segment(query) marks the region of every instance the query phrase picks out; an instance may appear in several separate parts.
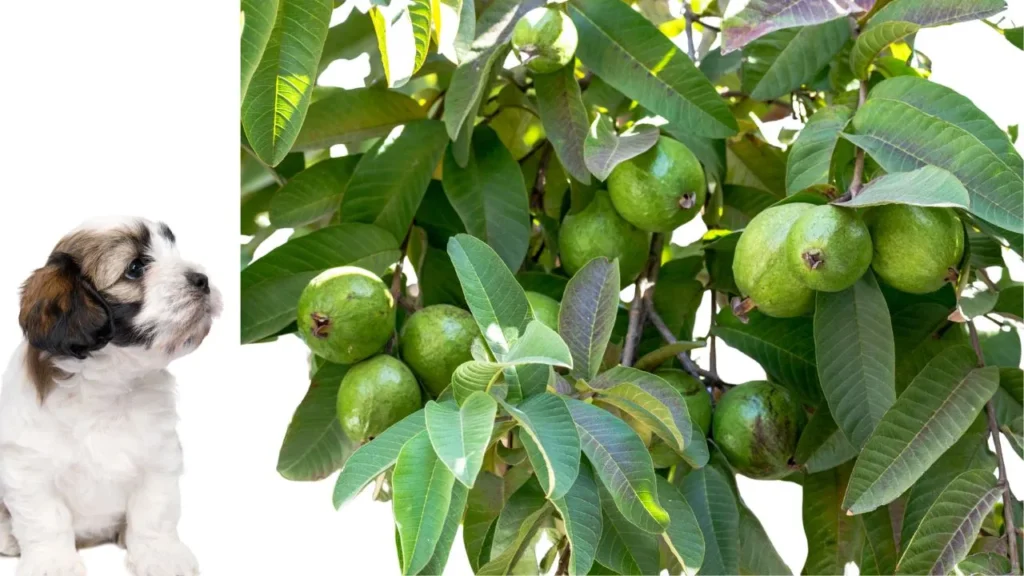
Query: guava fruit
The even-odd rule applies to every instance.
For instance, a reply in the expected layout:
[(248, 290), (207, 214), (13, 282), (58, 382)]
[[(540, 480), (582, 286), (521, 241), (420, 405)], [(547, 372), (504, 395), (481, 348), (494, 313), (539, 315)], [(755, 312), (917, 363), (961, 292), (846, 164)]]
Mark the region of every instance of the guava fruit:
[(539, 73), (549, 73), (557, 71), (572, 61), (578, 42), (578, 34), (573, 22), (565, 12), (553, 7), (540, 7), (529, 11), (521, 17), (514, 27), (511, 40), (513, 49), (518, 52), (524, 63), (531, 71)]
[(722, 396), (715, 409), (713, 419), (713, 436), (716, 444), (732, 466), (739, 472), (749, 477), (759, 479), (776, 479), (790, 473), (789, 462), (794, 453), (805, 419), (802, 408), (785, 389), (764, 380), (742, 384), (731, 389)]
[(796, 220), (814, 205), (803, 203), (792, 203), (766, 209), (755, 216), (748, 224), (740, 237), (735, 250), (733, 264), (734, 280), (741, 293), (750, 298), (759, 310), (766, 315), (780, 318), (801, 316), (812, 311), (814, 304), (814, 292), (800, 280), (790, 266), (785, 254), (786, 237)]
[(534, 318), (549, 328), (556, 331), (558, 330), (558, 318), (560, 310), (560, 303), (556, 300), (538, 292), (527, 291), (526, 296), (534, 313)]
[(607, 185), (612, 202), (617, 212), (626, 220), (643, 231), (668, 233), (695, 217), (704, 205), (706, 184), (703, 169), (695, 156), (686, 146), (675, 140), (662, 135), (654, 147), (639, 155), (616, 166), (608, 178)]
[(364, 359), (380, 351), (391, 337), (395, 322), (395, 310), (389, 289), (377, 276), (366, 270), (355, 267), (340, 267), (328, 270), (313, 278), (304, 289), (299, 299), (297, 317), (298, 332), (307, 345), (315, 354), (335, 363), (350, 364)]
[(691, 375), (681, 370), (675, 369), (659, 369), (654, 373), (666, 381), (680, 392), (685, 400), (691, 421), (697, 425), (706, 436), (710, 430), (712, 417), (712, 408), (710, 396), (702, 383)]
[(371, 439), (385, 431), (392, 425), (417, 410), (421, 407), (421, 393), (415, 377), (406, 365), (392, 356), (381, 354), (351, 366), (343, 378), (337, 397), (337, 413), (342, 429), (349, 438), (356, 442), (363, 442)]
[(589, 205), (578, 213), (565, 216), (559, 231), (559, 242), (561, 262), (566, 271), (572, 276), (592, 259), (603, 256), (611, 260), (618, 258), (621, 286), (625, 287), (634, 281), (646, 264), (650, 242), (650, 234), (640, 230), (622, 218), (615, 210), (607, 192), (602, 190), (597, 192)]
[(471, 347), (474, 338), (479, 335), (479, 328), (469, 312), (451, 305), (439, 304), (426, 307), (414, 313), (403, 325), (399, 342), (401, 358), (435, 398), (450, 384), (452, 374), (460, 364), (472, 360)]
[(787, 236), (785, 248), (786, 256), (797, 277), (812, 290), (838, 292), (850, 287), (870, 268), (872, 257), (872, 243), (868, 229), (858, 214), (852, 209), (828, 205), (821, 205), (804, 211), (793, 224)]
[(918, 294), (930, 293), (939, 289), (949, 278), (954, 277), (964, 251), (964, 233), (962, 223), (954, 211), (948, 208), (933, 208), (894, 204), (880, 206), (870, 209), (865, 217), (873, 242), (874, 252), (871, 264), (875, 272), (885, 283), (903, 292)]

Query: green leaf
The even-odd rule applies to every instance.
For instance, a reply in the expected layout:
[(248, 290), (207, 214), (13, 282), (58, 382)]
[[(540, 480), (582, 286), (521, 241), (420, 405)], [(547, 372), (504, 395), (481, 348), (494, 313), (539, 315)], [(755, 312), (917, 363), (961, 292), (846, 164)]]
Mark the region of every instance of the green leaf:
[(1020, 318), (1024, 318), (1024, 284), (1018, 283), (1013, 284), (1000, 288), (998, 299), (993, 310), (997, 313), (1008, 314)]
[(803, 522), (808, 544), (808, 556), (803, 569), (803, 574), (843, 574), (846, 564), (860, 559), (862, 531), (859, 519), (847, 515), (840, 505), (850, 474), (850, 466), (846, 465), (805, 476), (803, 483)]
[(779, 555), (760, 522), (754, 514), (744, 506), (740, 506), (739, 517), (739, 574), (752, 576), (779, 575), (789, 576), (793, 573)]
[(309, 390), (296, 410), (284, 438), (278, 459), (277, 470), (285, 479), (311, 481), (325, 478), (342, 466), (357, 446), (344, 435), (336, 411), (336, 397), (342, 379), (349, 367), (325, 363), (316, 373), (310, 383)]
[(1024, 406), (1013, 397), (1011, 393), (1001, 386), (993, 396), (992, 401), (995, 411), (995, 417), (999, 430), (1005, 435), (1016, 452), (1020, 456), (1024, 447)]
[(275, 193), (270, 202), (269, 211), (271, 222), (278, 228), (296, 227), (303, 226), (335, 212), (341, 204), (343, 195), (360, 156), (347, 156), (324, 160), (297, 174)]
[(574, 74), (574, 67), (566, 65), (557, 72), (533, 75), (537, 101), (537, 108), (546, 135), (565, 170), (574, 178), (582, 184), (590, 184), (590, 174), (584, 159), (584, 141), (588, 135), (588, 115), (582, 100), (580, 88)]
[(996, 484), (996, 479), (991, 471), (971, 470), (958, 475), (939, 496), (924, 517), (916, 533), (903, 547), (903, 553), (897, 565), (896, 574), (949, 574), (957, 564), (966, 557), (981, 528), (982, 522), (992, 509), (1000, 496), (1001, 490)]
[[(717, 139), (712, 139), (694, 135), (687, 130), (685, 126), (669, 124), (663, 124), (658, 127), (666, 134), (679, 141), (692, 151), (701, 163), (709, 180), (719, 183), (724, 181), (726, 169), (726, 145), (725, 140)], [(593, 82), (588, 90), (593, 90)], [(634, 128), (638, 125), (634, 124)]]
[(453, 484), (450, 502), (441, 535), (436, 545), (433, 555), (427, 563), (418, 573), (425, 575), (436, 575), (443, 574), (454, 540), (465, 510), (469, 489), (461, 483), (457, 482)]
[(241, 9), (242, 30), (241, 35), (241, 89), (240, 93), (243, 101), (252, 77), (261, 59), (270, 37), (275, 22), (280, 0), (241, 0)]
[(722, 54), (733, 51), (772, 31), (827, 22), (848, 14), (863, 10), (852, 0), (825, 1), (819, 0), (793, 0), (786, 2), (778, 2), (770, 0), (751, 0), (745, 7), (733, 16), (724, 20), (722, 27)]
[(568, 346), (573, 360), (572, 376), (590, 381), (596, 376), (604, 356), (614, 325), (619, 302), (619, 291), (620, 281), (617, 261), (609, 262), (604, 256), (590, 261), (569, 280), (562, 297), (559, 315), (559, 332)]
[(726, 183), (740, 185), (763, 189), (772, 193), (779, 199), (785, 198), (786, 189), (786, 158), (781, 150), (769, 144), (752, 133), (746, 133), (743, 137), (727, 140), (727, 166)]
[(446, 140), (442, 124), (434, 120), (418, 120), (395, 128), (362, 157), (353, 174), (343, 197), (340, 211), (343, 221), (372, 223), (388, 231), (397, 239), (404, 238), (429, 184), (433, 172), (444, 152)]
[(403, 419), (369, 442), (362, 445), (346, 462), (344, 467), (337, 478), (333, 496), (333, 502), (336, 509), (344, 505), (347, 501), (361, 492), (364, 487), (395, 464), (404, 445), (412, 438), (425, 430), (425, 417), (422, 409)]
[(581, 462), (576, 480), (563, 497), (551, 500), (563, 521), (571, 552), (568, 565), (569, 576), (581, 576), (589, 573), (593, 564), (602, 532), (602, 514), (600, 506), (600, 494), (589, 465)]
[(890, 21), (874, 25), (858, 36), (850, 55), (850, 66), (856, 77), (862, 79), (867, 79), (870, 64), (878, 54), (890, 44), (914, 34), (919, 30), (920, 26), (912, 22), (896, 21)]
[(658, 539), (654, 535), (639, 529), (624, 517), (617, 507), (607, 489), (599, 488), (601, 505), (604, 515), (602, 521), (602, 535), (597, 548), (596, 562), (602, 566), (607, 566), (619, 574), (655, 574), (658, 570), (659, 548)]
[(867, 183), (854, 198), (836, 204), (851, 207), (862, 207), (889, 204), (906, 204), (919, 206), (969, 208), (970, 198), (968, 191), (954, 175), (946, 170), (931, 165), (927, 165), (921, 168), (907, 172), (899, 172), (881, 176)]
[(801, 433), (794, 456), (794, 461), (808, 473), (812, 474), (833, 468), (852, 459), (857, 455), (858, 451), (847, 439), (838, 426), (829, 411), (824, 409), (818, 409)]
[(673, 358), (680, 354), (706, 346), (704, 341), (678, 341), (672, 344), (667, 344), (656, 349), (644, 355), (635, 362), (633, 367), (639, 370), (646, 371), (652, 371)]
[(815, 351), (820, 384), (831, 412), (840, 429), (853, 446), (862, 448), (882, 417), (896, 401), (895, 384), (895, 348), (889, 312), (886, 302), (872, 273), (867, 273), (848, 289), (837, 293), (818, 292), (814, 316)]
[(1003, 11), (1006, 7), (1004, 0), (973, 0), (969, 2), (958, 0), (899, 0), (888, 4), (874, 14), (868, 22), (866, 28), (870, 29), (885, 22), (897, 21), (912, 22), (922, 27), (934, 27), (988, 17)]
[(465, 404), (474, 393), (488, 391), (498, 384), (505, 368), (503, 364), (481, 361), (468, 361), (458, 366), (453, 374), (450, 387), (456, 402), (460, 405)]
[(828, 22), (800, 28), (789, 28), (768, 34), (743, 47), (746, 60), (741, 67), (742, 89), (756, 100), (772, 100), (788, 93), (813, 80), (817, 73), (829, 63), (850, 37), (850, 25), (846, 19), (837, 19)]
[(499, 359), (505, 363), (514, 364), (541, 364), (568, 368), (572, 367), (573, 361), (570, 350), (558, 333), (537, 320), (531, 320), (523, 334), (514, 341), (508, 353)]
[(508, 51), (507, 45), (494, 45), (484, 50), (471, 53), (465, 61), (461, 63), (452, 75), (451, 82), (445, 97), (445, 106), (443, 118), (449, 138), (455, 141), (465, 129), (472, 132), (473, 121), (491, 78), (492, 67), (496, 64), (500, 65)]
[(812, 322), (810, 318), (777, 319), (766, 316), (754, 310), (749, 315), (749, 321), (745, 324), (735, 317), (729, 309), (724, 309), (719, 313), (716, 324), (710, 329), (712, 334), (721, 338), (729, 345), (752, 358), (761, 365), (770, 379), (781, 384), (811, 405), (822, 405), (823, 399), (816, 368)]
[(863, 559), (860, 563), (866, 574), (892, 574), (895, 569), (897, 558), (897, 551), (894, 536), (894, 530), (889, 508), (884, 507), (863, 515), (859, 517), (864, 528)]
[(843, 506), (855, 514), (867, 512), (892, 501), (913, 484), (966, 430), (998, 386), (998, 368), (973, 369), (976, 361), (972, 349), (959, 346), (948, 350), (930, 362), (913, 381), (883, 418), (865, 445), (854, 469)]
[(691, 575), (696, 574), (701, 567), (704, 557), (704, 539), (699, 525), (692, 509), (674, 485), (659, 476), (657, 480), (660, 498), (672, 521), (662, 537), (677, 560), (682, 566), (684, 574)]
[(345, 265), (359, 266), (380, 275), (399, 257), (398, 243), (391, 234), (375, 226), (356, 223), (347, 223), (324, 228), (292, 240), (266, 254), (241, 272), (241, 337), (243, 343), (251, 343), (274, 334), (296, 320), (297, 301), (302, 291), (311, 279), (324, 270)]
[(248, 141), (261, 160), (273, 167), (281, 162), (290, 150), (303, 123), (310, 102), (320, 57), (326, 37), (333, 5), (331, 0), (280, 0), (275, 21), (261, 58), (253, 73), (242, 102), (241, 113), (242, 124)]
[(511, 574), (511, 569), (521, 557), (539, 528), (552, 512), (552, 505), (544, 499), (543, 494), (534, 483), (527, 483), (512, 495), (497, 521), (493, 542), (492, 559), (477, 571), (478, 576)]
[(990, 553), (983, 553), (971, 554), (958, 563), (956, 570), (958, 574), (979, 575), (993, 575), (1009, 574), (1011, 570), (1011, 565), (1009, 560), (1006, 555), (988, 552)]
[(311, 104), (307, 113), (307, 118), (295, 141), (293, 149), (305, 151), (326, 149), (336, 144), (355, 144), (373, 138), (387, 135), (395, 127), (425, 118), (426, 110), (413, 99), (399, 92), (377, 88), (358, 88), (338, 91)]
[(668, 513), (661, 507), (658, 501), (653, 465), (646, 447), (637, 435), (625, 422), (605, 411), (581, 401), (567, 398), (565, 402), (571, 413), (579, 435), (582, 450), (593, 465), (602, 483), (609, 491), (618, 509), (630, 522), (646, 532), (661, 533), (669, 523)]
[(467, 232), (491, 245), (510, 269), (517, 270), (522, 263), (527, 251), (530, 235), (530, 217), (526, 186), (518, 164), (490, 127), (482, 126), (473, 131), (471, 154), (463, 169), (455, 159), (452, 148), (445, 156), (443, 171), (444, 192), (465, 226)]
[(1024, 163), (1013, 149), (1004, 133), (967, 99), (946, 88), (919, 78), (899, 77), (884, 81), (873, 88), (866, 103), (858, 110), (853, 119), (855, 134), (842, 135), (865, 150), (888, 172), (901, 172), (916, 169), (928, 164), (949, 170), (960, 180), (971, 196), (970, 211), (982, 219), (1014, 232), (1024, 231), (1024, 219), (1017, 206), (1023, 182), (1021, 175)]
[(451, 499), (455, 478), (434, 452), (427, 431), (421, 431), (404, 445), (399, 453), (392, 477), (393, 499), (393, 510), (402, 548), (402, 574), (415, 574), (422, 570), (433, 555), (436, 545), (442, 534)]
[(572, 418), (561, 397), (546, 392), (528, 398), (516, 407), (501, 402), (503, 409), (513, 417), (525, 433), (519, 436), (526, 449), (527, 454), (546, 497), (553, 500), (562, 498), (573, 487), (580, 465), (580, 439)]
[(830, 181), (830, 165), (841, 133), (853, 115), (853, 110), (847, 106), (835, 105), (820, 110), (812, 115), (793, 144), (787, 158), (786, 179), (786, 194), (793, 194), (809, 187), (817, 185), (827, 185)]
[(703, 574), (739, 574), (739, 513), (735, 496), (727, 480), (719, 470), (711, 465), (689, 472), (683, 479), (680, 492), (692, 509), (704, 537), (705, 551), (703, 562), (700, 569)]
[(476, 573), (489, 556), (489, 546), (487, 538), (491, 528), (503, 508), (505, 499), (504, 482), (501, 478), (483, 470), (478, 477), (475, 486), (469, 493), (463, 523), (463, 535), (464, 545), (472, 570)]
[(1019, 49), (1024, 50), (1024, 27), (1016, 27), (1012, 28), (1004, 29), (1004, 38)]
[(571, 0), (569, 12), (578, 31), (579, 39), (576, 56), (590, 69), (607, 83), (644, 107), (674, 123), (684, 125), (695, 134), (713, 138), (729, 137), (737, 132), (737, 124), (728, 107), (705, 77), (682, 52), (649, 21), (626, 4), (599, 0)]
[(333, 26), (329, 29), (318, 67), (318, 75), (322, 73), (335, 61), (340, 59), (351, 60), (365, 53), (369, 56), (370, 74), (368, 83), (375, 81), (383, 73), (382, 64), (377, 44), (373, 23), (370, 16), (354, 9), (344, 21)]
[(472, 488), (482, 466), (485, 452), (490, 443), (497, 407), (495, 400), (484, 392), (477, 391), (471, 394), (460, 407), (451, 402), (439, 403), (429, 400), (424, 409), (426, 426), (431, 444), (436, 454), (458, 480), (467, 487)]
[(598, 113), (586, 134), (583, 151), (586, 167), (598, 180), (605, 181), (617, 165), (639, 155), (653, 147), (658, 141), (660, 134), (657, 128), (649, 124), (637, 124), (622, 134), (617, 134), (610, 118)]
[(691, 423), (685, 401), (679, 391), (659, 376), (630, 367), (620, 365), (614, 367), (603, 373), (589, 385), (598, 392), (598, 399), (627, 413), (649, 426), (658, 436), (680, 453), (693, 441), (703, 437), (703, 434), (698, 434), (696, 439), (692, 434), (693, 427)]
[(431, 10), (430, 0), (411, 0), (407, 2), (378, 3), (371, 6), (369, 13), (374, 26), (388, 87), (402, 87), (422, 65), (425, 60), (430, 42)]

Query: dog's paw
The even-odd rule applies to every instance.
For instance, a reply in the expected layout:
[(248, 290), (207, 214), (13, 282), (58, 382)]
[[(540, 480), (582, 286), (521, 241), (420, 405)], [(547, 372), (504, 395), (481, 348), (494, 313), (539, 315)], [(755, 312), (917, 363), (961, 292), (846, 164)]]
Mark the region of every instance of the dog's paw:
[(199, 573), (197, 561), (191, 551), (178, 540), (166, 539), (134, 544), (128, 547), (127, 564), (130, 572), (135, 576), (197, 576)]
[(37, 550), (23, 554), (18, 564), (17, 571), (17, 576), (86, 576), (86, 568), (78, 553), (74, 549), (57, 551), (51, 550)]

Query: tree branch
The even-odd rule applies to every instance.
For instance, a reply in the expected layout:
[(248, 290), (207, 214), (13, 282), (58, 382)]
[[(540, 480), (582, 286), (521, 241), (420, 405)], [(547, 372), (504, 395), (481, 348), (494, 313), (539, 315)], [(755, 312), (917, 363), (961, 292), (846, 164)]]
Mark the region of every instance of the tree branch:
[[(413, 226), (411, 224), (400, 247), (400, 256), (395, 267), (391, 283), (390, 291), (394, 305), (397, 306), (401, 305), (402, 275), (404, 264), (407, 254)], [(397, 341), (397, 333), (395, 333), (389, 341), (386, 348), (386, 353), (392, 352)]]
[(684, 11), (685, 26), (687, 41), (688, 56), (692, 62), (696, 63), (696, 55), (695, 46), (693, 38), (693, 24), (695, 17), (688, 3), (684, 3), (685, 13)]
[(278, 185), (283, 187), (288, 181), (273, 167), (262, 160), (248, 144), (242, 143), (241, 148), (260, 163), (271, 175)]
[[(694, 377), (702, 380), (706, 383), (719, 388), (725, 389), (731, 386), (720, 379), (717, 374), (704, 370), (697, 365), (684, 351), (676, 355), (685, 371)], [(647, 317), (655, 327), (661, 335), (663, 340), (669, 344), (675, 344), (678, 340), (657, 312), (652, 306), (647, 311)]]
[(717, 374), (717, 355), (716, 338), (710, 329), (715, 326), (717, 313), (717, 292), (713, 290), (711, 292), (710, 305), (711, 315), (709, 327), (709, 369), (711, 373)]
[[(992, 400), (988, 400), (985, 407), (989, 432), (995, 449), (998, 467), (998, 482), (1002, 489), (1003, 494), (1004, 532), (1007, 537), (1007, 549), (1011, 565), (1011, 574), (1020, 574), (1020, 569), (1017, 548), (1016, 530), (1014, 525), (1013, 508), (1013, 499), (1009, 486), (999, 431), (995, 415), (995, 410)], [(979, 368), (985, 365), (983, 352), (981, 348), (976, 327), (972, 320), (967, 322), (971, 343), (976, 355)]]
[(624, 344), (621, 364), (631, 367), (635, 359), (637, 347), (642, 334), (644, 311), (645, 305), (652, 302), (654, 287), (660, 268), (663, 234), (655, 234), (651, 243), (647, 264), (636, 280), (634, 296), (629, 313), (629, 321), (627, 333)]
[[(864, 172), (865, 156), (864, 150), (858, 147), (856, 152), (854, 169), (854, 173), (848, 193), (851, 198), (856, 196), (860, 192)], [(867, 82), (862, 79), (858, 91), (858, 109), (862, 107), (866, 99), (867, 93)]]
[(566, 544), (565, 548), (560, 555), (559, 562), (555, 574), (556, 576), (569, 575), (569, 569), (568, 571), (570, 555), (572, 551), (570, 545)]

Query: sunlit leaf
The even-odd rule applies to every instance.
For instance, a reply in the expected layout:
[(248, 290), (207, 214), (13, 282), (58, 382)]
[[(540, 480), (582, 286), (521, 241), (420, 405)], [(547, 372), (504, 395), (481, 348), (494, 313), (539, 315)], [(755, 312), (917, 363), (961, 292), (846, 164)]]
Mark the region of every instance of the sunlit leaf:
[(284, 477), (290, 480), (321, 480), (342, 466), (357, 446), (346, 437), (341, 428), (336, 409), (336, 396), (347, 367), (327, 363), (318, 370), (311, 380), (309, 390), (296, 410), (284, 438), (278, 459), (277, 470)]
[(916, 33), (920, 27), (913, 22), (893, 21), (879, 23), (869, 28), (862, 34), (858, 35), (850, 56), (850, 66), (857, 78), (866, 79), (868, 75), (869, 66), (876, 56), (891, 43), (901, 40)]
[(573, 71), (573, 66), (566, 66), (556, 72), (545, 74), (535, 74), (534, 81), (537, 99), (537, 107), (544, 130), (561, 164), (570, 175), (581, 183), (589, 184), (591, 177), (584, 159), (584, 141), (588, 135), (588, 126), (589, 122), (586, 109), (581, 98), (580, 88)]
[(575, 481), (580, 465), (580, 439), (572, 418), (562, 398), (553, 394), (543, 393), (528, 398), (515, 407), (502, 403), (504, 410), (515, 419), (521, 428), (520, 438), (526, 449), (528, 456), (546, 496), (552, 500), (560, 499), (569, 491)]
[(935, 166), (927, 165), (915, 170), (883, 175), (867, 183), (855, 197), (837, 204), (852, 207), (863, 207), (890, 204), (905, 204), (921, 206), (968, 208), (970, 203), (969, 192), (951, 172)]
[(677, 560), (682, 566), (684, 574), (694, 575), (701, 567), (704, 557), (704, 539), (693, 511), (676, 487), (663, 478), (659, 476), (658, 481), (660, 499), (672, 520), (662, 537)]
[(241, 58), (241, 98), (244, 100), (247, 89), (253, 75), (261, 59), (270, 37), (275, 22), (280, 0), (241, 0), (241, 21), (242, 25), (240, 54)]
[(830, 169), (833, 155), (840, 135), (854, 113), (849, 107), (836, 105), (822, 109), (812, 115), (793, 144), (787, 158), (786, 179), (786, 194), (793, 194), (811, 186), (828, 184), (830, 180)]
[(743, 90), (758, 100), (770, 100), (784, 95), (811, 81), (816, 75), (839, 51), (850, 36), (850, 25), (844, 18), (800, 28), (790, 28), (770, 33), (748, 44), (744, 49), (746, 60), (741, 68)]
[(361, 157), (357, 155), (324, 160), (297, 174), (278, 190), (271, 199), (269, 209), (271, 222), (278, 228), (295, 227), (304, 225), (331, 214), (336, 211), (341, 204), (342, 198), (354, 170)]
[(598, 180), (605, 181), (617, 165), (641, 154), (655, 145), (660, 137), (657, 128), (648, 124), (639, 124), (620, 135), (616, 133), (611, 119), (599, 113), (590, 126), (584, 141), (584, 160), (587, 168)]
[(387, 135), (395, 127), (416, 120), (425, 118), (426, 110), (413, 99), (398, 92), (376, 88), (357, 88), (349, 90), (340, 90), (311, 104), (307, 113), (307, 118), (294, 143), (293, 150), (320, 150), (338, 144), (355, 144), (368, 139)]
[(495, 400), (484, 392), (478, 391), (471, 394), (460, 407), (452, 403), (440, 403), (429, 401), (424, 409), (426, 426), (431, 444), (439, 458), (455, 476), (457, 480), (471, 489), (483, 463), (484, 454), (490, 442), (497, 406)]
[(399, 453), (392, 477), (394, 515), (403, 553), (402, 574), (417, 574), (433, 556), (437, 542), (441, 537), (450, 504), (455, 478), (435, 453), (426, 431), (421, 431), (407, 442)]
[(335, 508), (339, 508), (356, 495), (370, 482), (394, 465), (403, 446), (412, 438), (425, 430), (424, 412), (419, 410), (395, 424), (369, 442), (361, 446), (346, 462), (336, 481), (333, 498)]

